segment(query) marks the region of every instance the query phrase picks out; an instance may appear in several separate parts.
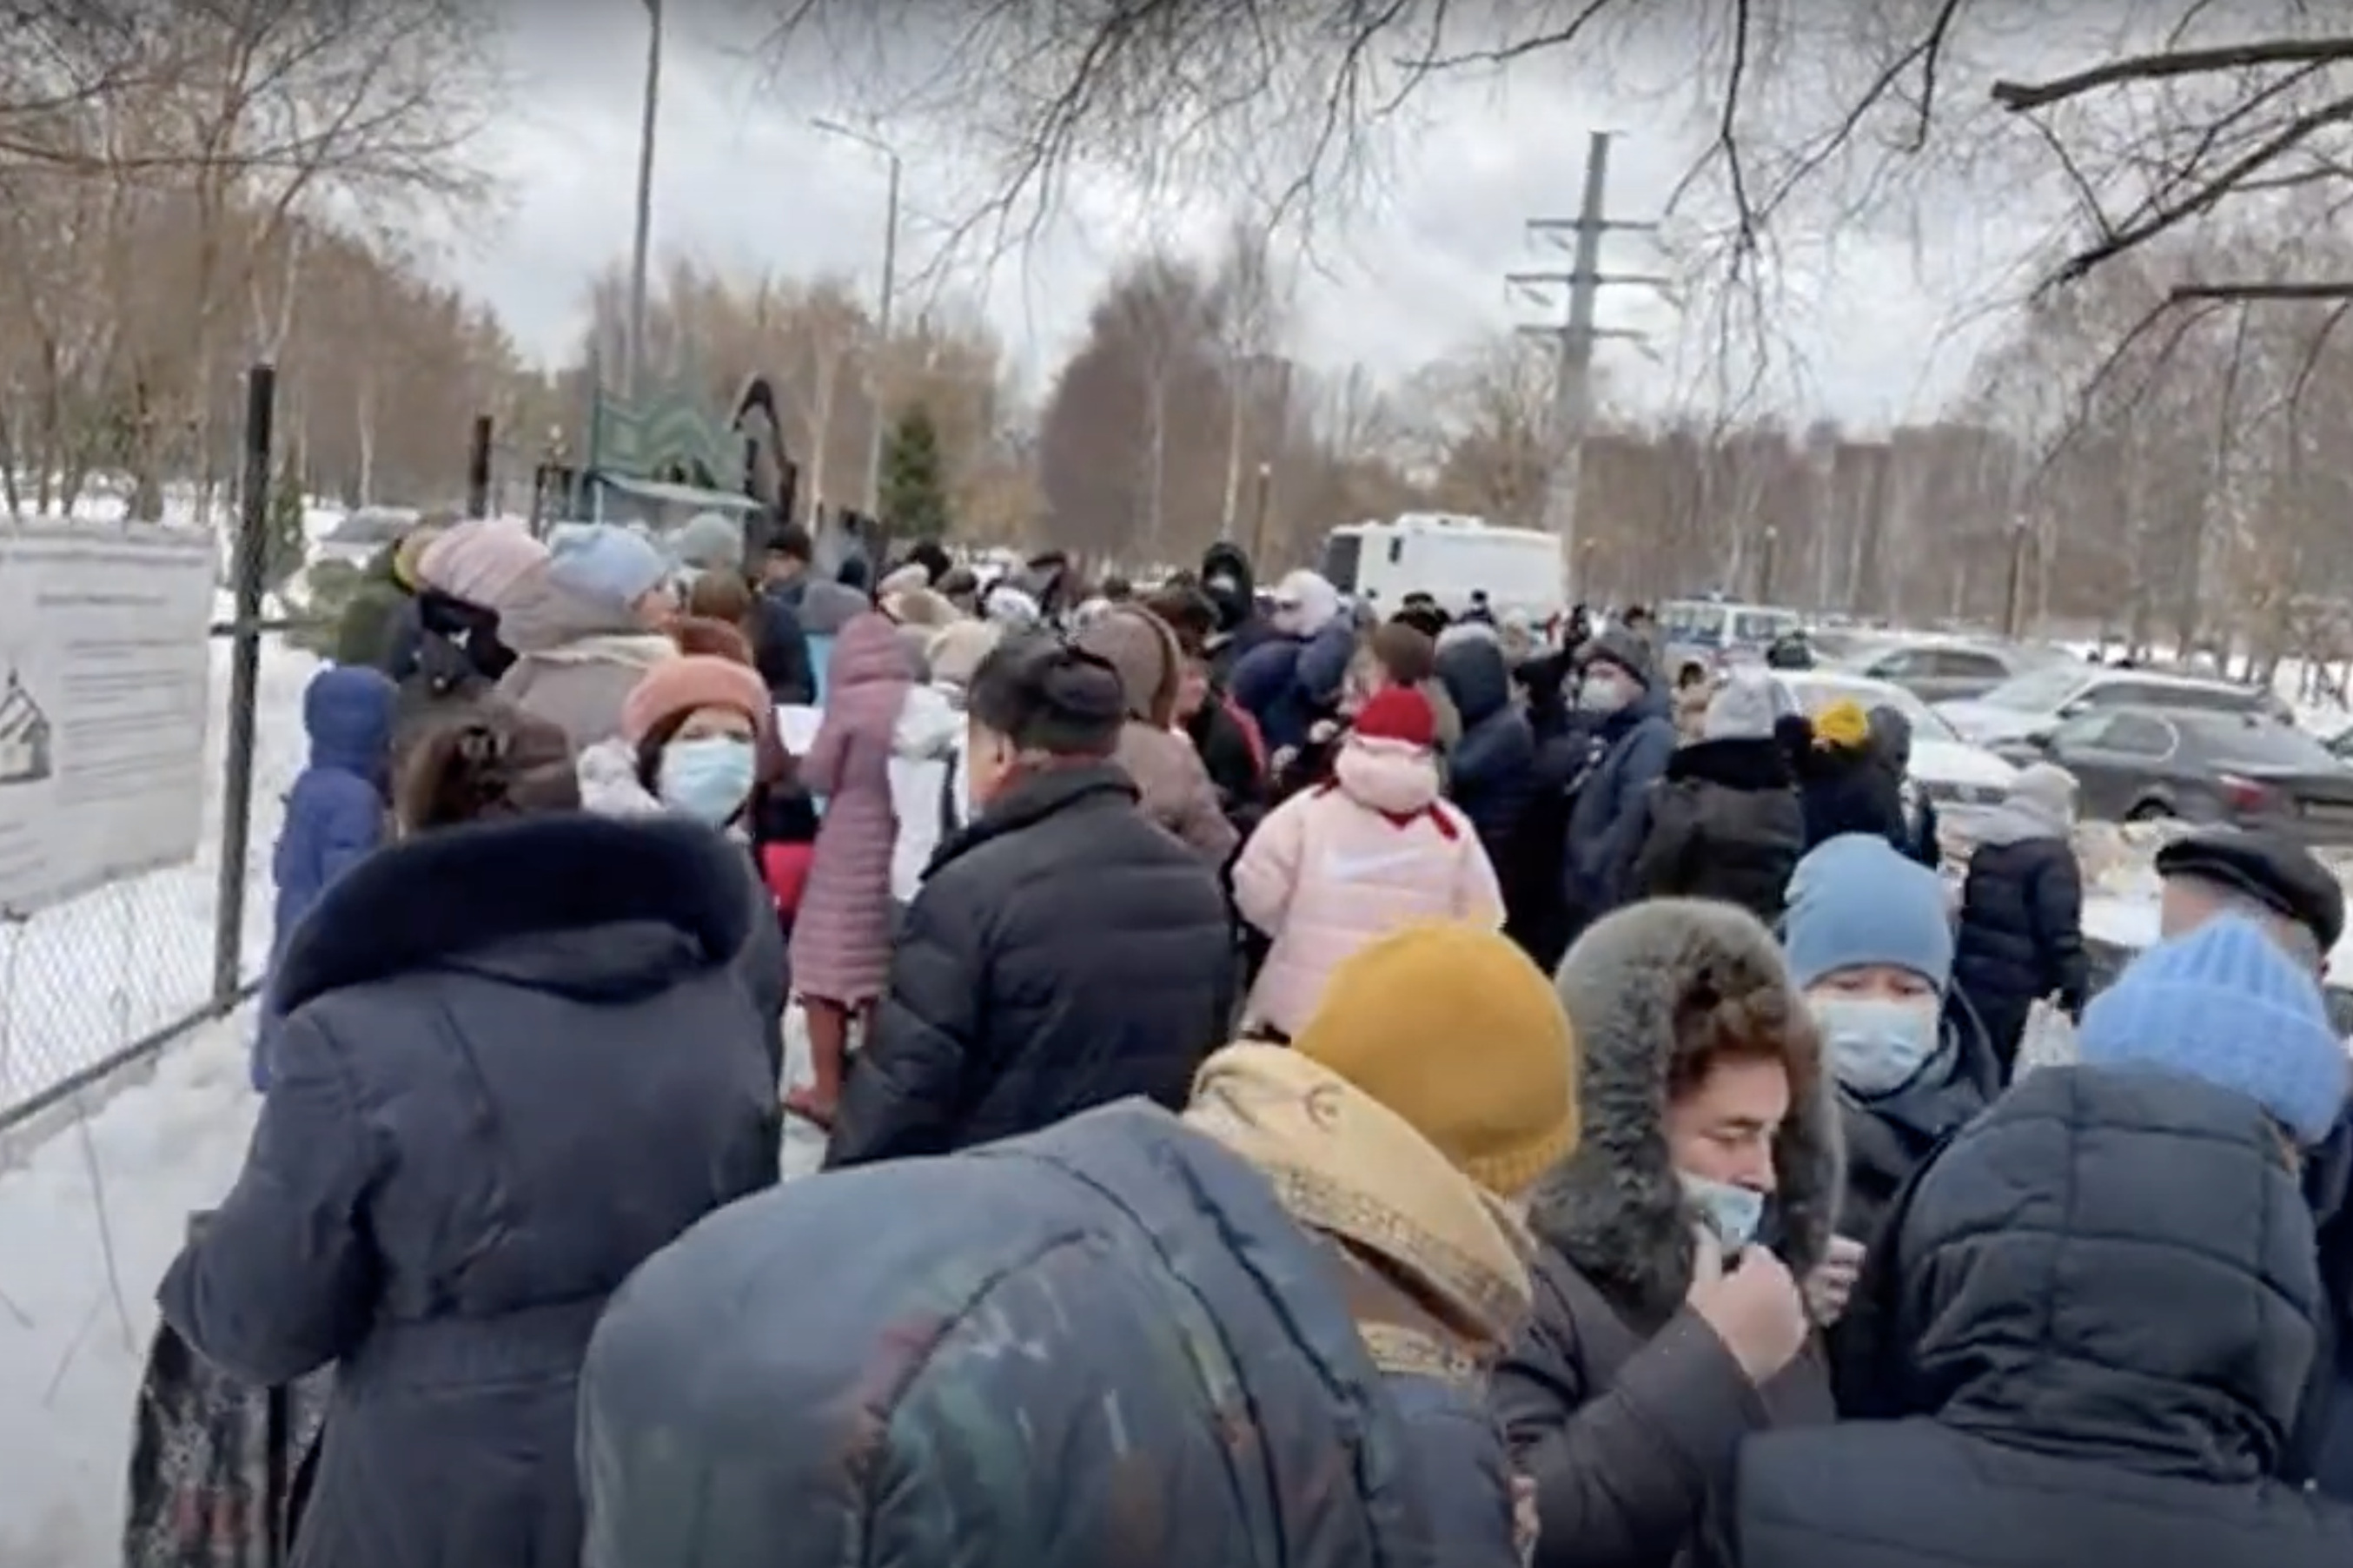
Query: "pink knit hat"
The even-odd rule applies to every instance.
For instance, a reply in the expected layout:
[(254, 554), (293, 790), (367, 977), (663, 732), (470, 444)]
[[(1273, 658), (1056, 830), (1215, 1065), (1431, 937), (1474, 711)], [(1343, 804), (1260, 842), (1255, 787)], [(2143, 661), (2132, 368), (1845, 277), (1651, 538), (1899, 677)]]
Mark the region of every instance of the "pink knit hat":
[(549, 553), (545, 546), (517, 523), (500, 520), (474, 520), (459, 524), (433, 539), (417, 557), (416, 574), (423, 584), (482, 609), (501, 609), (524, 577), (545, 563)]
[(668, 720), (707, 706), (741, 711), (756, 727), (772, 721), (773, 707), (766, 685), (754, 670), (734, 660), (712, 656), (685, 655), (659, 661), (643, 675), (624, 700), (621, 715), (621, 736), (633, 748)]

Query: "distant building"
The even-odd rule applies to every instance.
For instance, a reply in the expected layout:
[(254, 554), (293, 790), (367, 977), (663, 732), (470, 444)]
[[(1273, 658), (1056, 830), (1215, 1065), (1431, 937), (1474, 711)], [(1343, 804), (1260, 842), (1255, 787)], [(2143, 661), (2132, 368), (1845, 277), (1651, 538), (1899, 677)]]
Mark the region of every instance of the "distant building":
[(0, 785), (37, 782), (50, 777), (53, 771), (53, 726), (46, 713), (23, 685), (18, 673), (12, 669), (0, 694)]

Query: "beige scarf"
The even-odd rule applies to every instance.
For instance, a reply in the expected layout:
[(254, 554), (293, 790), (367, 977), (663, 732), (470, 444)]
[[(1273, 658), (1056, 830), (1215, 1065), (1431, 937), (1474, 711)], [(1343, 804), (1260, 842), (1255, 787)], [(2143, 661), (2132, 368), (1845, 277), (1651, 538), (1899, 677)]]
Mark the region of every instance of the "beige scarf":
[(1437, 1344), (1430, 1334), (1359, 1319), (1360, 1331), (1377, 1365), (1460, 1375), (1481, 1368), (1523, 1323), (1533, 1305), (1526, 1267), (1535, 1244), (1514, 1214), (1458, 1171), (1407, 1121), (1339, 1076), (1288, 1047), (1243, 1042), (1219, 1050), (1202, 1066), (1184, 1121), (1251, 1163), (1269, 1179), (1284, 1208), (1300, 1224), (1333, 1237), (1351, 1253), (1377, 1259), (1387, 1273), (1472, 1333), (1469, 1346)]

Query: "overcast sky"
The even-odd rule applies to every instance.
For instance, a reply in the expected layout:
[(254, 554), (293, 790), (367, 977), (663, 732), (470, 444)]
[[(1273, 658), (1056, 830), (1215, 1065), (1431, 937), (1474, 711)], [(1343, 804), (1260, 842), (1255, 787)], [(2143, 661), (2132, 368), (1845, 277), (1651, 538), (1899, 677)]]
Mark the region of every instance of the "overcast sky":
[[(1613, 216), (1654, 216), (1698, 143), (1688, 116), (1662, 110), (1656, 100), (1514, 79), (1508, 92), (1468, 88), (1432, 102), (1432, 120), (1395, 153), (1383, 197), (1316, 242), (1317, 266), (1300, 273), (1296, 356), (1325, 367), (1357, 363), (1394, 378), (1482, 332), (1546, 316), (1503, 284), (1506, 270), (1566, 266), (1565, 258), (1529, 242), (1524, 219), (1574, 211), (1588, 131), (1619, 129), (1610, 184)], [(519, 91), (499, 119), (491, 151), (509, 181), (510, 205), (500, 221), (470, 226), (445, 263), (466, 287), (493, 302), (530, 354), (567, 358), (579, 340), (588, 277), (628, 252), (646, 18), (636, 0), (579, 0), (562, 10), (528, 6), (509, 23)], [(780, 88), (729, 51), (714, 21), (691, 15), (672, 20), (659, 121), (654, 221), (655, 250), (746, 273), (846, 274), (871, 290), (879, 274), (887, 178), (881, 156), (810, 129), (812, 115), (860, 119), (857, 96), (824, 80)], [(1933, 217), (1825, 231), (1791, 261), (1778, 333), (1803, 367), (1802, 391), (1783, 375), (1771, 400), (1800, 417), (1822, 412), (1861, 427), (1932, 416), (1960, 388), (2022, 252), (2017, 216), (1961, 199)], [(978, 300), (1036, 387), (1073, 344), (1094, 291), (1124, 254), (1159, 238), (1208, 252), (1223, 226), (1213, 204), (1155, 200), (1140, 226), (1132, 194), (1107, 177), (1082, 189), (1052, 232), (985, 267), (961, 266), (947, 285)], [(1646, 331), (1656, 362), (1620, 343), (1601, 352), (1620, 400), (1655, 408), (1690, 397), (1716, 340), (1700, 307), (1681, 314), (1647, 291), (1627, 287), (1604, 296), (1604, 323)], [(972, 177), (927, 149), (923, 131), (884, 124), (874, 128), (903, 148), (907, 167), (904, 269), (918, 272), (947, 221), (970, 211)], [(1649, 240), (1613, 237), (1604, 265), (1636, 273), (1661, 269)]]

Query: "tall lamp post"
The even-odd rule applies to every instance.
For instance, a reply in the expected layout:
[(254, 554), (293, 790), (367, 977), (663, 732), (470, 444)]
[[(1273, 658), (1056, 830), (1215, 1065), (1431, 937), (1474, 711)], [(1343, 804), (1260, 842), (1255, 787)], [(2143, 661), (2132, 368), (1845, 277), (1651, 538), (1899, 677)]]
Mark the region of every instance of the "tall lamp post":
[(638, 397), (644, 354), (653, 179), (664, 20), (662, 0), (641, 0), (650, 21), (642, 104), (628, 318), (625, 326), (621, 383), (623, 393), (633, 400)]
[(867, 462), (867, 506), (869, 513), (881, 521), (880, 485), (884, 434), (878, 363), (881, 352), (887, 347), (892, 331), (897, 247), (903, 163), (897, 150), (878, 137), (831, 119), (818, 118), (810, 121), (814, 129), (857, 143), (881, 155), (887, 163), (889, 182), (877, 317), (877, 349), (869, 364), (869, 397), (872, 411)]

